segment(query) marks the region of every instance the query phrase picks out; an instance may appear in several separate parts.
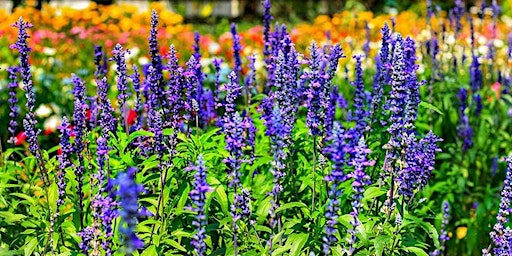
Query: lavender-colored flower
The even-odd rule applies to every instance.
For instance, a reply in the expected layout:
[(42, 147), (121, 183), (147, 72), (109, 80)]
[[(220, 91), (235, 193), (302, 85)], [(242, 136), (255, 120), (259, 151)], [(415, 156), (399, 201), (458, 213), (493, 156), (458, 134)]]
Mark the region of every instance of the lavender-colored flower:
[(117, 80), (118, 98), (119, 104), (121, 108), (121, 114), (123, 122), (123, 126), (126, 121), (126, 102), (129, 97), (128, 92), (128, 78), (126, 62), (125, 55), (130, 51), (125, 51), (120, 44), (116, 44), (112, 51), (113, 59), (116, 63), (117, 67)]
[[(287, 157), (286, 146), (286, 142), (284, 138), (286, 131), (283, 122), (281, 112), (278, 106), (274, 106), (272, 114), (272, 121), (270, 127), (266, 128), (272, 130), (271, 143), (271, 153), (273, 156), (271, 171), (274, 178), (273, 183), (273, 187), (270, 195), (272, 196), (271, 205), (269, 212), (270, 218), (270, 226), (273, 231), (279, 222), (279, 217), (275, 212), (280, 205), (280, 195), (283, 188), (281, 182), (285, 175), (284, 169), (286, 168), (285, 161)], [(273, 232), (268, 242), (271, 251), (272, 249), (272, 242)]]
[(496, 157), (493, 157), (492, 161), (491, 170), (491, 175), (493, 178), (496, 174), (498, 170), (498, 156), (494, 156)]
[(151, 93), (149, 101), (148, 124), (149, 129), (154, 135), (152, 139), (152, 151), (158, 155), (161, 160), (165, 152), (165, 148), (163, 134), (163, 127), (162, 114), (158, 109), (157, 105), (155, 105), (158, 100), (155, 94), (157, 89), (155, 87), (158, 83), (158, 76), (155, 69), (151, 65), (149, 68), (148, 82), (150, 86)]
[(370, 36), (371, 30), (370, 32), (369, 22), (367, 21), (365, 21), (365, 32), (366, 40), (363, 46), (363, 51), (365, 52), (365, 56), (371, 56), (369, 55), (370, 49), (370, 43), (371, 41)]
[(470, 82), (471, 88), (473, 93), (475, 93), (482, 88), (483, 79), (482, 75), (482, 71), (480, 69), (480, 64), (478, 60), (478, 56), (474, 53), (472, 56), (472, 62), (470, 68)]
[(365, 172), (366, 167), (373, 166), (374, 162), (367, 159), (367, 155), (371, 152), (367, 147), (365, 143), (363, 138), (360, 138), (356, 148), (355, 149), (355, 156), (350, 165), (354, 166), (354, 170), (350, 175), (349, 173), (349, 178), (353, 178), (352, 186), (354, 191), (351, 204), (352, 208), (352, 212), (349, 214), (353, 217), (353, 221), (349, 221), (353, 228), (350, 228), (346, 231), (350, 234), (350, 238), (348, 240), (349, 244), (349, 248), (347, 251), (347, 255), (352, 255), (355, 249), (354, 246), (356, 241), (357, 227), (362, 224), (359, 220), (359, 213), (362, 209), (362, 205), (361, 201), (363, 197), (364, 187), (370, 184), (370, 178)]
[(382, 35), (381, 48), (376, 60), (377, 66), (373, 84), (373, 92), (371, 105), (370, 112), (372, 123), (376, 121), (377, 115), (380, 112), (382, 100), (383, 100), (384, 86), (389, 82), (390, 72), (390, 59), (389, 55), (391, 38), (391, 32), (386, 22), (381, 31)]
[(195, 248), (195, 252), (200, 256), (205, 255), (206, 251), (206, 245), (205, 241), (206, 237), (206, 232), (205, 228), (207, 225), (207, 218), (205, 213), (206, 193), (212, 191), (212, 189), (209, 185), (206, 180), (207, 174), (207, 170), (205, 166), (205, 162), (202, 155), (199, 155), (195, 164), (187, 168), (188, 171), (195, 171), (194, 176), (193, 186), (193, 190), (190, 191), (189, 195), (192, 201), (192, 206), (189, 207), (192, 211), (196, 213), (195, 220), (192, 224), (196, 228), (196, 232), (192, 238), (191, 245)]
[(496, 223), (490, 233), (490, 237), (492, 241), (488, 248), (483, 250), (483, 255), (490, 255), (491, 248), (493, 248), (494, 255), (508, 255), (512, 249), (512, 229), (506, 225), (509, 223), (510, 207), (510, 203), (512, 200), (512, 156), (504, 158), (507, 163), (507, 167), (506, 176), (501, 193), (501, 198), (499, 208), (496, 219)]
[(137, 118), (135, 123), (136, 124), (132, 126), (132, 131), (138, 130), (142, 128), (142, 120), (143, 102), (141, 93), (140, 88), (140, 76), (137, 65), (133, 65), (133, 72), (130, 78), (132, 82), (134, 93), (135, 91), (136, 97), (135, 106), (135, 110), (137, 114)]
[(74, 88), (73, 92), (74, 96), (74, 107), (73, 116), (75, 137), (74, 144), (74, 151), (78, 157), (79, 164), (75, 167), (75, 171), (76, 179), (78, 184), (77, 189), (78, 201), (78, 209), (81, 215), (83, 207), (83, 190), (82, 190), (85, 168), (84, 166), (85, 164), (83, 152), (85, 148), (86, 144), (86, 115), (87, 105), (85, 101), (85, 82), (73, 73), (72, 76), (72, 83), (74, 84)]
[(240, 40), (242, 40), (241, 39), (240, 35), (238, 35), (235, 22), (234, 24), (233, 22), (231, 25), (231, 32), (233, 40), (233, 50), (234, 62), (234, 66), (233, 70), (236, 72), (237, 76), (241, 76), (242, 74), (242, 65), (241, 56), (240, 56), (242, 48)]
[(99, 111), (98, 104), (98, 100), (97, 96), (91, 96), (86, 98), (90, 102), (88, 103), (89, 115), (88, 122), (91, 128), (91, 130), (95, 128), (97, 124), (97, 119)]
[(324, 255), (329, 255), (331, 246), (333, 246), (337, 241), (335, 234), (337, 231), (336, 225), (338, 221), (338, 214), (340, 203), (338, 198), (343, 193), (339, 187), (341, 182), (345, 181), (348, 178), (343, 171), (347, 162), (347, 156), (351, 150), (346, 140), (349, 139), (348, 134), (343, 129), (339, 122), (334, 122), (333, 129), (328, 138), (330, 142), (329, 146), (325, 148), (324, 153), (332, 160), (332, 168), (331, 173), (324, 178), (330, 185), (328, 193), (329, 199), (325, 215), (326, 218), (325, 235), (322, 239), (323, 241), (322, 248)]
[(249, 72), (246, 77), (244, 81), (244, 89), (247, 100), (247, 105), (250, 106), (252, 102), (251, 100), (253, 92), (256, 92), (256, 70), (255, 66), (256, 56), (257, 55), (253, 54), (248, 57), (249, 62), (248, 65), (250, 71)]
[(362, 65), (362, 60), (363, 56), (358, 55), (353, 57), (356, 61), (355, 74), (355, 79), (351, 84), (355, 87), (354, 102), (354, 106), (355, 110), (353, 114), (352, 112), (351, 119), (353, 122), (354, 120), (356, 124), (355, 128), (360, 137), (362, 136), (366, 130), (368, 121), (369, 113), (365, 108), (365, 96)]
[(121, 220), (119, 231), (123, 238), (123, 243), (125, 247), (125, 253), (130, 256), (137, 249), (143, 248), (144, 244), (142, 240), (137, 235), (135, 232), (135, 228), (138, 222), (138, 218), (150, 215), (151, 214), (139, 206), (138, 199), (138, 194), (145, 192), (145, 190), (143, 186), (135, 182), (135, 174), (137, 169), (133, 167), (129, 167), (125, 172), (121, 172), (113, 183), (118, 186), (118, 190), (116, 192), (120, 208), (119, 213)]
[(325, 123), (326, 115), (326, 110), (328, 106), (324, 101), (328, 100), (330, 88), (328, 81), (329, 76), (326, 74), (325, 69), (327, 62), (320, 49), (314, 41), (310, 48), (311, 55), (309, 61), (310, 71), (303, 74), (302, 79), (309, 80), (308, 89), (305, 91), (306, 103), (308, 109), (307, 116), (307, 125), (310, 131), (313, 136), (319, 136), (323, 134), (322, 130)]
[(475, 104), (475, 113), (474, 113), (477, 118), (480, 115), (483, 108), (483, 106), (481, 96), (480, 94), (475, 94), (473, 97)]
[(78, 233), (78, 237), (79, 235), (82, 239), (83, 240), (78, 245), (82, 252), (86, 253), (91, 249), (90, 245), (93, 240), (99, 236), (96, 234), (100, 233), (100, 231), (93, 227), (87, 227)]
[(158, 31), (158, 23), (159, 25), (158, 16), (156, 10), (152, 10), (151, 16), (150, 27), (150, 34), (148, 39), (149, 45), (149, 51), (151, 58), (151, 64), (155, 70), (156, 74), (159, 75), (159, 79), (163, 79), (162, 72), (162, 59), (160, 55), (157, 39)]
[(73, 153), (73, 149), (70, 140), (71, 135), (72, 132), (70, 128), (70, 124), (67, 118), (63, 117), (61, 126), (58, 127), (61, 133), (60, 141), (59, 145), (61, 150), (61, 154), (57, 156), (59, 164), (59, 168), (57, 174), (58, 197), (57, 202), (57, 208), (64, 204), (66, 188), (65, 173), (67, 168), (72, 167), (71, 158), (71, 154)]
[(472, 147), (473, 143), (472, 141), (473, 131), (471, 127), (469, 122), (469, 118), (465, 111), (467, 107), (467, 91), (465, 88), (461, 88), (457, 95), (460, 101), (459, 116), (459, 123), (457, 129), (458, 135), (462, 140), (462, 147), (463, 151), (467, 151), (468, 149)]
[(450, 205), (448, 201), (443, 201), (443, 215), (440, 234), (439, 236), (440, 248), (435, 250), (435, 251), (429, 254), (432, 256), (436, 256), (440, 255), (444, 252), (445, 248), (445, 244), (450, 238), (446, 229), (449, 223), (450, 217), (451, 219), (450, 212)]
[(455, 37), (457, 38), (458, 35), (461, 30), (462, 27), (461, 20), (464, 15), (465, 11), (464, 1), (460, 0), (455, 0), (455, 6), (452, 10), (453, 16), (453, 18), (455, 22)]
[(270, 25), (271, 21), (273, 18), (270, 12), (272, 6), (271, 4), (271, 0), (264, 0), (262, 1), (263, 11), (263, 27), (264, 25), (263, 36), (264, 45), (263, 56), (264, 54), (266, 64), (268, 65), (269, 57), (271, 53), (270, 34)]
[(99, 122), (102, 130), (105, 130), (105, 137), (108, 141), (108, 132), (114, 132), (116, 128), (116, 124), (113, 115), (114, 110), (108, 97), (108, 88), (109, 86), (106, 78), (104, 77), (98, 81), (98, 95), (101, 112)]
[(8, 85), (9, 93), (9, 100), (8, 98), (10, 112), (9, 113), (10, 120), (8, 130), (10, 134), (11, 138), (10, 137), (10, 142), (14, 144), (15, 142), (15, 138), (16, 130), (18, 125), (16, 119), (18, 116), (19, 112), (17, 104), (18, 100), (16, 94), (18, 88), (17, 75), (18, 71), (19, 73), (19, 68), (16, 66), (12, 66), (7, 69), (7, 71), (9, 74), (9, 81)]
[(102, 47), (98, 45), (95, 45), (94, 50), (94, 63), (96, 67), (95, 72), (95, 79), (99, 79), (107, 74), (107, 67), (106, 56), (103, 52)]

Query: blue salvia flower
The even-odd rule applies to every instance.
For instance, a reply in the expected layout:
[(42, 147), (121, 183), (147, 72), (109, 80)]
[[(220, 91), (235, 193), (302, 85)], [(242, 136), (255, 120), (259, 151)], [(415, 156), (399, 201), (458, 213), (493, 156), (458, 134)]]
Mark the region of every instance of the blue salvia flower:
[[(271, 171), (274, 178), (273, 181), (273, 187), (271, 193), (271, 206), (269, 211), (270, 219), (270, 226), (273, 231), (280, 220), (275, 211), (280, 205), (280, 195), (283, 188), (281, 182), (285, 175), (284, 171), (286, 167), (285, 161), (287, 157), (285, 135), (286, 131), (283, 122), (281, 112), (278, 106), (274, 106), (272, 114), (272, 121), (270, 125), (271, 126), (266, 128), (271, 131), (271, 152), (273, 156)], [(272, 238), (274, 233), (272, 233), (268, 242), (268, 244), (271, 252), (272, 250)]]
[(112, 249), (112, 240), (114, 233), (112, 226), (114, 219), (118, 217), (119, 214), (117, 208), (119, 204), (113, 198), (112, 194), (106, 195), (96, 194), (91, 201), (92, 207), (99, 210), (99, 214), (96, 219), (100, 221), (104, 231), (104, 236), (102, 240), (101, 245), (105, 252), (105, 256), (110, 256), (113, 254)]
[(86, 123), (86, 111), (88, 106), (85, 101), (85, 91), (86, 89), (84, 81), (74, 74), (72, 74), (72, 82), (74, 85), (73, 93), (74, 95), (74, 106), (73, 117), (75, 137), (74, 144), (74, 151), (78, 158), (79, 163), (76, 167), (75, 171), (76, 179), (78, 184), (77, 189), (78, 201), (78, 209), (81, 214), (83, 207), (83, 191), (82, 189), (85, 169), (84, 164), (85, 166), (84, 156), (83, 152), (86, 146), (86, 132), (87, 128)]
[(482, 71), (480, 69), (480, 64), (478, 60), (478, 56), (474, 53), (472, 56), (472, 62), (470, 68), (470, 82), (471, 88), (473, 93), (475, 93), (482, 88), (483, 79), (482, 75)]
[(158, 23), (159, 25), (158, 16), (156, 10), (152, 10), (151, 16), (150, 27), (150, 34), (148, 39), (149, 47), (149, 51), (151, 59), (151, 64), (155, 70), (156, 74), (159, 75), (159, 79), (163, 79), (162, 72), (163, 69), (162, 64), (162, 59), (160, 55), (157, 39), (158, 31)]
[(257, 55), (253, 54), (248, 57), (249, 63), (248, 62), (249, 72), (244, 81), (245, 87), (244, 85), (245, 94), (247, 98), (247, 105), (250, 106), (252, 102), (251, 100), (253, 92), (256, 92), (256, 70), (255, 66), (256, 56)]
[(158, 84), (158, 76), (155, 69), (151, 65), (149, 68), (148, 82), (150, 85), (150, 89), (151, 91), (149, 108), (148, 113), (148, 125), (149, 129), (154, 135), (152, 139), (152, 149), (154, 153), (158, 154), (159, 157), (162, 158), (165, 152), (165, 148), (163, 134), (163, 125), (162, 116), (155, 102), (157, 102), (157, 97), (155, 90), (158, 90), (154, 87)]
[[(276, 61), (277, 65), (275, 71), (275, 83), (274, 81), (275, 90), (272, 96), (275, 104), (280, 107), (282, 113), (283, 125), (286, 131), (285, 138), (289, 137), (294, 126), (298, 107), (297, 82), (297, 76), (298, 72), (290, 72), (289, 68), (299, 69), (298, 64), (293, 67), (287, 67), (287, 65), (292, 63), (286, 61), (285, 53), (280, 51)], [(292, 75), (295, 74), (295, 77)]]
[(263, 11), (263, 34), (264, 48), (263, 53), (265, 60), (265, 62), (267, 65), (271, 64), (267, 61), (269, 61), (269, 57), (271, 53), (270, 34), (270, 27), (271, 21), (273, 18), (270, 12), (272, 6), (271, 4), (271, 0), (264, 0), (262, 1)]
[(377, 66), (373, 84), (373, 92), (370, 113), (372, 119), (372, 123), (376, 121), (377, 115), (380, 111), (383, 98), (384, 88), (385, 84), (387, 84), (389, 79), (390, 69), (389, 55), (391, 38), (391, 33), (387, 23), (385, 23), (381, 31), (382, 35), (381, 48), (378, 55), (376, 59), (376, 64)]
[(138, 130), (142, 128), (142, 122), (143, 102), (142, 97), (140, 89), (140, 76), (137, 65), (133, 65), (133, 72), (130, 78), (132, 82), (134, 93), (135, 91), (136, 97), (135, 106), (135, 110), (137, 114), (137, 118), (135, 123), (136, 124), (131, 127), (132, 131), (134, 131)]
[[(362, 60), (363, 56), (358, 55), (353, 57), (356, 61), (355, 72), (355, 80), (351, 83), (355, 88), (354, 101), (354, 105), (355, 111), (351, 115), (351, 120), (356, 122), (355, 128), (360, 137), (365, 133), (367, 126), (368, 121), (369, 113), (365, 108), (365, 94), (363, 77)], [(356, 137), (356, 141), (358, 140)]]
[(90, 226), (77, 233), (78, 236), (80, 236), (82, 241), (78, 244), (78, 246), (82, 252), (87, 254), (90, 249), (91, 251), (90, 245), (93, 240), (98, 236), (97, 233), (97, 228)]
[(506, 176), (501, 193), (501, 198), (498, 212), (496, 218), (496, 222), (493, 229), (490, 233), (491, 243), (488, 248), (482, 251), (483, 255), (491, 255), (491, 248), (493, 248), (494, 255), (508, 255), (512, 249), (512, 229), (506, 225), (509, 223), (510, 207), (510, 203), (512, 200), (512, 156), (509, 156), (505, 158), (507, 164)]
[(208, 118), (208, 113), (205, 112), (205, 108), (203, 100), (205, 99), (203, 86), (203, 83), (205, 75), (202, 71), (200, 63), (201, 63), (200, 44), (200, 36), (197, 30), (194, 34), (194, 43), (193, 47), (194, 53), (193, 55), (198, 64), (195, 67), (195, 76), (197, 79), (197, 85), (196, 100), (198, 105), (199, 111), (198, 115), (201, 119), (201, 123), (206, 125)]
[(390, 112), (389, 123), (391, 124), (388, 129), (391, 136), (388, 142), (384, 147), (387, 150), (386, 159), (387, 166), (384, 166), (386, 173), (391, 175), (396, 174), (395, 161), (397, 159), (400, 146), (400, 140), (404, 122), (403, 117), (403, 111), (405, 108), (408, 91), (407, 84), (408, 78), (408, 74), (406, 70), (406, 63), (404, 59), (404, 54), (403, 41), (400, 35), (398, 36), (395, 43), (392, 66), (391, 81), (391, 90), (387, 104)]
[(452, 10), (453, 16), (454, 21), (455, 19), (455, 37), (457, 38), (458, 35), (461, 30), (462, 27), (461, 20), (464, 15), (465, 11), (464, 2), (460, 0), (455, 0), (455, 6)]
[(108, 141), (108, 132), (114, 132), (116, 128), (115, 117), (114, 119), (113, 112), (114, 110), (108, 97), (108, 88), (109, 86), (106, 78), (104, 77), (98, 81), (98, 96), (100, 104), (101, 113), (99, 122), (102, 130), (105, 130), (105, 137)]
[(345, 58), (343, 51), (340, 45), (336, 44), (330, 48), (330, 53), (328, 54), (328, 58), (329, 66), (327, 70), (328, 78), (327, 82), (330, 90), (328, 99), (323, 100), (322, 105), (327, 105), (326, 112), (326, 116), (324, 124), (324, 129), (328, 134), (332, 129), (336, 111), (336, 103), (338, 95), (338, 90), (337, 85), (332, 85), (332, 80), (335, 76), (338, 67), (338, 63), (340, 58)]
[(437, 256), (442, 255), (445, 249), (445, 244), (450, 238), (446, 229), (449, 223), (450, 217), (451, 219), (450, 212), (450, 205), (448, 201), (443, 201), (442, 207), (443, 213), (441, 228), (439, 236), (440, 248), (429, 254), (429, 255), (433, 256)]
[(192, 92), (187, 87), (187, 82), (186, 84), (183, 67), (179, 67), (177, 53), (173, 44), (171, 45), (167, 57), (168, 61), (166, 68), (170, 73), (170, 78), (168, 82), (168, 89), (165, 93), (169, 103), (170, 109), (165, 121), (164, 122), (164, 127), (171, 127), (174, 129), (178, 129), (182, 123), (181, 117), (184, 117), (186, 122), (190, 119), (189, 114), (191, 110), (191, 106), (187, 97)]
[(480, 115), (483, 108), (482, 99), (481, 100), (481, 95), (477, 93), (478, 94), (475, 94), (473, 98), (475, 102), (475, 113), (474, 113), (477, 118)]
[(214, 95), (212, 90), (208, 88), (205, 88), (203, 92), (201, 101), (201, 105), (202, 109), (201, 109), (203, 117), (203, 121), (205, 125), (210, 123), (215, 119), (217, 115), (215, 109), (215, 100)]
[(233, 70), (228, 76), (228, 82), (225, 86), (224, 90), (226, 91), (226, 95), (224, 101), (221, 106), (223, 106), (225, 111), (224, 116), (229, 118), (232, 117), (234, 112), (236, 112), (236, 100), (240, 97), (242, 92), (242, 88), (239, 83), (238, 80), (238, 76)]
[(94, 50), (94, 63), (96, 67), (95, 72), (95, 77), (96, 79), (100, 79), (101, 77), (106, 75), (108, 70), (107, 69), (106, 55), (105, 55), (101, 46), (97, 45), (95, 45)]
[(231, 25), (231, 31), (233, 42), (233, 50), (234, 66), (233, 70), (237, 73), (237, 77), (242, 75), (242, 65), (241, 56), (240, 56), (242, 48), (240, 40), (241, 39), (240, 35), (238, 35), (235, 22), (234, 24), (233, 22)]
[(325, 123), (326, 115), (326, 110), (329, 104), (323, 104), (325, 100), (329, 100), (329, 94), (330, 90), (328, 82), (329, 77), (325, 70), (326, 64), (327, 62), (324, 57), (321, 50), (314, 40), (310, 47), (311, 56), (309, 62), (310, 71), (303, 74), (302, 79), (309, 80), (308, 87), (305, 92), (306, 104), (308, 109), (307, 116), (307, 125), (311, 134), (314, 136), (319, 136), (323, 134), (322, 128)]
[(366, 39), (364, 44), (363, 47), (363, 51), (365, 52), (365, 56), (371, 56), (369, 55), (370, 51), (370, 43), (371, 41), (370, 36), (371, 30), (370, 32), (369, 22), (367, 21), (365, 21), (365, 35)]
[(354, 191), (351, 204), (352, 208), (352, 212), (349, 214), (353, 217), (353, 221), (349, 221), (353, 228), (350, 228), (346, 231), (351, 235), (348, 239), (349, 244), (349, 248), (347, 251), (347, 255), (352, 255), (355, 249), (354, 246), (356, 241), (357, 227), (362, 224), (359, 219), (359, 214), (362, 209), (362, 205), (361, 201), (363, 197), (364, 187), (370, 184), (370, 178), (365, 172), (366, 167), (373, 166), (374, 162), (367, 159), (367, 155), (371, 152), (367, 147), (365, 143), (363, 138), (360, 138), (356, 148), (355, 149), (355, 156), (352, 160), (351, 166), (354, 166), (354, 171), (348, 176), (353, 179), (352, 186)]
[(133, 167), (129, 167), (125, 172), (121, 172), (115, 180), (113, 184), (118, 186), (118, 190), (116, 192), (119, 204), (119, 216), (121, 217), (121, 221), (119, 229), (125, 249), (125, 253), (130, 256), (137, 249), (143, 248), (144, 244), (142, 240), (135, 234), (135, 229), (138, 222), (138, 218), (151, 215), (148, 211), (140, 207), (138, 201), (138, 195), (146, 191), (142, 185), (135, 182), (135, 174), (137, 169)]
[(498, 170), (498, 158), (499, 160), (498, 156), (494, 156), (496, 157), (493, 157), (492, 161), (491, 170), (491, 175), (493, 178), (496, 174)]
[(87, 97), (88, 102), (89, 116), (90, 114), (88, 122), (91, 130), (95, 128), (97, 123), (97, 119), (99, 111), (98, 104), (98, 100), (97, 96), (89, 96), (91, 97)]
[(200, 256), (205, 255), (206, 253), (206, 242), (205, 244), (206, 234), (207, 218), (205, 213), (206, 193), (212, 191), (212, 189), (207, 182), (206, 178), (207, 176), (207, 170), (205, 166), (205, 162), (202, 155), (199, 155), (195, 164), (187, 168), (188, 171), (195, 171), (194, 175), (193, 188), (190, 192), (189, 195), (192, 201), (192, 205), (189, 207), (192, 211), (196, 213), (195, 219), (192, 224), (196, 228), (196, 232), (192, 238), (191, 244), (195, 249), (195, 253)]
[(343, 129), (339, 122), (334, 122), (333, 129), (328, 138), (330, 144), (324, 149), (324, 153), (332, 160), (332, 168), (330, 174), (324, 178), (330, 185), (328, 193), (329, 199), (325, 215), (326, 219), (325, 234), (323, 238), (322, 250), (325, 255), (329, 255), (331, 248), (337, 241), (335, 234), (337, 230), (336, 226), (338, 222), (338, 215), (340, 204), (339, 197), (342, 193), (340, 187), (340, 183), (346, 180), (348, 177), (343, 171), (347, 162), (347, 156), (350, 152), (350, 147), (347, 143), (348, 135)]
[(27, 34), (27, 29), (32, 27), (31, 23), (24, 21), (21, 16), (12, 26), (18, 28), (18, 35), (16, 43), (10, 46), (10, 48), (18, 50), (20, 62), (19, 69), (22, 78), (23, 88), (27, 100), (25, 105), (28, 111), (23, 122), (23, 126), (27, 137), (27, 141), (29, 145), (29, 150), (39, 163), (39, 167), (41, 168), (41, 178), (45, 185), (49, 185), (49, 177), (42, 159), (41, 149), (38, 140), (38, 136), (41, 131), (36, 128), (37, 124), (34, 111), (35, 101), (35, 93), (30, 69), (31, 67), (29, 61), (29, 54), (31, 50), (27, 43), (27, 39), (31, 37)]
[(435, 153), (442, 151), (437, 145), (438, 142), (442, 142), (443, 140), (435, 135), (431, 130), (426, 136), (419, 141), (419, 146), (421, 150), (421, 154), (418, 156), (418, 165), (421, 167), (420, 172), (417, 178), (416, 185), (416, 189), (421, 190), (426, 185), (431, 176), (431, 173), (434, 168), (435, 162)]
[(419, 86), (425, 82), (418, 82), (416, 74), (418, 67), (415, 62), (416, 62), (416, 54), (415, 43), (413, 39), (408, 36), (404, 42), (404, 55), (406, 62), (406, 71), (408, 75), (407, 85), (408, 89), (404, 114), (404, 129), (406, 133), (415, 133), (415, 122), (417, 117), (418, 107), (421, 101), (419, 89)]
[(466, 88), (461, 88), (457, 95), (459, 99), (460, 103), (459, 114), (459, 123), (457, 127), (457, 131), (458, 135), (462, 140), (462, 147), (463, 151), (467, 151), (468, 149), (472, 147), (473, 143), (472, 141), (473, 131), (469, 123), (469, 118), (466, 113), (467, 103), (468, 94)]
[(112, 51), (113, 59), (116, 63), (117, 67), (117, 81), (118, 99), (120, 107), (120, 111), (122, 118), (122, 124), (125, 125), (126, 119), (125, 115), (127, 111), (126, 106), (126, 102), (129, 97), (128, 92), (128, 78), (126, 62), (125, 55), (130, 51), (125, 51), (120, 44), (116, 44)]
[(17, 80), (17, 73), (19, 72), (19, 68), (16, 66), (12, 66), (7, 69), (9, 80), (8, 86), (9, 92), (9, 97), (8, 101), (10, 110), (9, 115), (10, 118), (8, 130), (11, 136), (9, 141), (14, 144), (15, 140), (16, 130), (18, 125), (16, 119), (18, 116), (19, 112), (17, 104), (18, 100), (16, 95), (17, 90), (19, 86)]
[(63, 116), (62, 123), (59, 128), (61, 134), (60, 141), (59, 145), (61, 150), (61, 154), (56, 157), (59, 163), (59, 169), (57, 174), (58, 197), (57, 202), (57, 208), (64, 204), (66, 189), (65, 173), (68, 168), (72, 166), (71, 160), (71, 156), (73, 152), (72, 146), (70, 142), (71, 133), (70, 124), (67, 118)]
[(200, 83), (200, 79), (197, 75), (197, 69), (201, 68), (199, 61), (192, 55), (189, 60), (186, 64), (187, 68), (185, 72), (185, 76), (187, 81), (187, 91), (189, 91), (189, 96), (188, 100), (193, 117), (199, 118), (200, 113), (198, 113), (199, 109), (199, 102), (201, 98), (202, 92), (202, 86)]

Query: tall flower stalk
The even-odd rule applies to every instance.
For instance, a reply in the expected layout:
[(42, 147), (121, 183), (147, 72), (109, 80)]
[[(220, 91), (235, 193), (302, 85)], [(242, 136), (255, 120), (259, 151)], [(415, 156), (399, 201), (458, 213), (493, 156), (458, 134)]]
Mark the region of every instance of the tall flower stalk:
[(10, 134), (10, 140), (9, 138), (10, 143), (15, 144), (15, 138), (16, 130), (18, 126), (16, 119), (19, 114), (19, 112), (17, 104), (18, 100), (16, 95), (17, 95), (18, 84), (17, 79), (17, 75), (20, 69), (16, 66), (12, 66), (7, 69), (9, 80), (8, 86), (9, 92), (9, 115), (10, 119), (9, 123), (8, 130)]

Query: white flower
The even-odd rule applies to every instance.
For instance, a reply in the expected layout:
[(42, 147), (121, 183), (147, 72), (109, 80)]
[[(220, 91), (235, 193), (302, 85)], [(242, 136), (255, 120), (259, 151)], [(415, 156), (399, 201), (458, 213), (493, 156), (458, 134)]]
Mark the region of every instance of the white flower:
[(60, 117), (56, 115), (53, 115), (45, 120), (43, 126), (44, 126), (44, 130), (49, 130), (54, 131), (61, 125), (62, 121)]
[(47, 47), (44, 47), (43, 49), (43, 53), (48, 56), (52, 56), (56, 54), (56, 49)]
[(51, 108), (47, 105), (45, 104), (43, 104), (39, 106), (35, 113), (36, 113), (37, 116), (41, 118), (44, 118), (48, 116), (53, 112)]

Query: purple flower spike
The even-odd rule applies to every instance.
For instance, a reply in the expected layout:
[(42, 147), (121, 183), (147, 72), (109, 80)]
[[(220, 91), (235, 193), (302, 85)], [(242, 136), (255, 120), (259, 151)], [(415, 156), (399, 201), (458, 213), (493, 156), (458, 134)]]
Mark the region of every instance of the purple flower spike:
[(59, 164), (59, 168), (57, 174), (58, 197), (57, 202), (57, 208), (64, 204), (66, 189), (65, 173), (68, 168), (72, 167), (71, 158), (73, 151), (72, 146), (70, 142), (71, 133), (70, 124), (67, 118), (63, 117), (61, 126), (59, 128), (61, 135), (60, 141), (59, 145), (61, 150), (61, 154), (57, 156)]
[(116, 44), (112, 51), (113, 59), (116, 63), (117, 67), (117, 78), (118, 100), (119, 102), (122, 120), (123, 125), (125, 125), (126, 119), (125, 115), (127, 111), (126, 106), (126, 102), (129, 97), (128, 92), (128, 79), (126, 62), (125, 55), (130, 51), (125, 51), (120, 44)]
[(195, 220), (192, 224), (196, 227), (196, 232), (192, 238), (191, 244), (195, 249), (198, 256), (206, 255), (206, 245), (205, 241), (206, 237), (206, 232), (205, 228), (207, 225), (207, 217), (205, 213), (206, 193), (211, 192), (213, 189), (209, 185), (206, 180), (207, 174), (207, 170), (205, 166), (205, 162), (202, 155), (199, 155), (195, 164), (187, 168), (188, 171), (195, 171), (193, 185), (194, 189), (190, 191), (189, 195), (192, 200), (192, 204), (189, 208), (196, 213)]
[(133, 167), (129, 167), (125, 172), (120, 173), (114, 181), (114, 185), (118, 185), (118, 189), (116, 192), (120, 208), (119, 213), (121, 220), (119, 231), (123, 239), (123, 243), (125, 247), (125, 253), (130, 255), (137, 249), (143, 248), (144, 244), (142, 240), (136, 235), (135, 230), (138, 222), (138, 218), (150, 215), (150, 213), (140, 207), (138, 201), (138, 195), (146, 191), (143, 186), (135, 182), (135, 176), (137, 169)]
[(242, 74), (242, 65), (241, 56), (240, 56), (242, 48), (240, 40), (242, 40), (241, 39), (240, 35), (238, 35), (235, 22), (234, 24), (233, 22), (231, 25), (231, 32), (233, 39), (233, 50), (234, 62), (234, 66), (233, 70), (236, 72), (237, 76), (241, 76)]
[(16, 119), (18, 116), (19, 112), (17, 104), (18, 100), (16, 95), (18, 87), (17, 76), (18, 71), (19, 73), (19, 68), (15, 66), (12, 66), (7, 69), (7, 71), (9, 74), (9, 81), (8, 85), (9, 93), (9, 100), (8, 98), (10, 112), (9, 113), (10, 120), (8, 130), (10, 134), (10, 140), (9, 138), (10, 143), (14, 144), (15, 140), (16, 130), (18, 126)]

